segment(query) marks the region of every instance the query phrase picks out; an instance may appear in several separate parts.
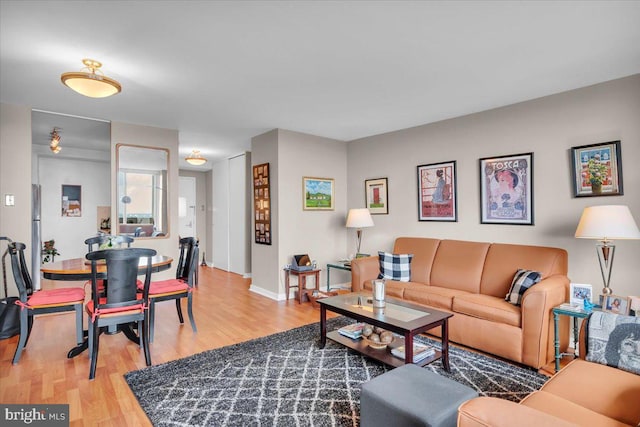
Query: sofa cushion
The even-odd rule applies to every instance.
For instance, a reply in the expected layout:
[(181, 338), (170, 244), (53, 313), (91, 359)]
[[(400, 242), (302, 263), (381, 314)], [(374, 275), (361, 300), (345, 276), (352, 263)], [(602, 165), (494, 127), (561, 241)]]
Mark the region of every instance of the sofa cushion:
[(541, 275), (539, 272), (530, 270), (518, 269), (514, 277), (509, 291), (506, 295), (505, 300), (512, 304), (517, 306), (521, 305), (522, 298), (525, 292), (541, 280)]
[(414, 257), (411, 263), (411, 281), (422, 283), (429, 285), (430, 281), (432, 266), (435, 255), (440, 243), (440, 239), (423, 238), (413, 237), (398, 237), (395, 242), (393, 253), (413, 253)]
[(640, 375), (640, 317), (620, 315), (607, 312), (595, 311), (590, 317), (588, 322), (587, 351), (586, 360), (610, 366)]
[(409, 282), (411, 278), (411, 262), (414, 254), (392, 254), (380, 251), (378, 252), (380, 265), (380, 273), (378, 277), (380, 279), (398, 280), (402, 282)]
[(479, 293), (480, 289), (480, 280), (484, 266), (486, 253), (490, 245), (489, 243), (448, 240), (441, 241), (434, 259), (430, 282), (431, 285), (461, 290), (469, 292)]
[(487, 295), (477, 294), (468, 294), (466, 295), (459, 295), (454, 298), (452, 308), (454, 312), (486, 320), (505, 324), (517, 327), (521, 327), (521, 309), (499, 298)]
[(503, 298), (512, 283), (515, 268), (521, 268), (540, 272), (543, 278), (558, 274), (566, 275), (568, 270), (567, 253), (564, 249), (536, 246), (492, 243), (487, 253), (480, 286), (480, 293)]
[(554, 376), (543, 386), (541, 390), (560, 397), (573, 403), (629, 425), (638, 425), (640, 421), (640, 406), (638, 402), (640, 398), (640, 376), (610, 367), (580, 359), (576, 359)]
[(452, 310), (453, 301), (456, 296), (469, 294), (468, 292), (459, 290), (418, 284), (406, 287), (404, 291), (404, 299), (408, 301), (430, 306), (437, 309), (441, 309)]
[(556, 395), (542, 391), (537, 391), (527, 396), (521, 403), (523, 405), (567, 421), (573, 423), (578, 426), (621, 427), (626, 426), (614, 419), (613, 419), (598, 413), (586, 407), (581, 406)]
[[(389, 297), (404, 298), (404, 292), (407, 287), (416, 286), (425, 286), (419, 283), (409, 282), (402, 282), (391, 280), (385, 280), (385, 295)], [(364, 282), (364, 290), (373, 291), (372, 279), (368, 281)]]

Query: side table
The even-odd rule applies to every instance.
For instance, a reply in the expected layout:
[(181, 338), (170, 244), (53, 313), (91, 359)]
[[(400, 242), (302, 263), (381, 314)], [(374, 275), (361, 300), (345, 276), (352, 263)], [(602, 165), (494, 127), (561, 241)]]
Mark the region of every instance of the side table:
[(559, 329), (559, 316), (562, 315), (570, 316), (572, 319), (573, 332), (574, 348), (574, 358), (577, 350), (578, 336), (578, 319), (583, 319), (588, 317), (591, 313), (584, 310), (585, 309), (579, 308), (574, 310), (565, 308), (558, 306), (552, 309), (554, 320), (554, 334), (555, 368), (556, 372), (560, 370), (560, 361), (562, 357), (568, 353), (560, 353), (559, 346), (560, 346)]
[[(301, 271), (289, 269), (284, 269), (285, 273), (285, 290), (286, 300), (290, 299), (289, 298), (289, 292), (291, 287), (298, 287), (298, 302), (301, 303), (306, 286), (306, 280), (308, 276), (312, 276), (315, 278), (314, 285), (316, 290), (319, 290), (319, 284), (320, 286), (319, 277), (320, 269), (316, 269), (305, 271)], [(297, 285), (290, 286), (290, 275), (298, 276), (298, 281)]]
[(330, 271), (332, 268), (335, 269), (347, 271), (351, 272), (351, 267), (350, 262), (346, 262), (338, 261), (339, 262), (329, 263), (327, 265), (327, 291), (331, 291), (330, 284)]

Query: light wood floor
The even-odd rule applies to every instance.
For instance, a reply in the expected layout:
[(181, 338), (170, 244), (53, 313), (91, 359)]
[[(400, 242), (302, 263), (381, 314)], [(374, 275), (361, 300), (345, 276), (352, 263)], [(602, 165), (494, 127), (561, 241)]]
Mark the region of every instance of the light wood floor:
[[(89, 381), (89, 361), (86, 352), (73, 359), (66, 359), (67, 350), (75, 346), (74, 315), (67, 313), (36, 317), (31, 337), (19, 363), (15, 365), (11, 364), (18, 337), (0, 341), (0, 403), (70, 404), (70, 421), (72, 426), (125, 426), (151, 425), (124, 379), (122, 374), (145, 367), (144, 355), (136, 345), (121, 334), (100, 336), (100, 347), (95, 380)], [(189, 324), (184, 303), (185, 325), (179, 325), (174, 303), (170, 301), (157, 304), (155, 338), (151, 348), (152, 361), (155, 365), (212, 349), (275, 333), (319, 321), (319, 311), (308, 303), (298, 304), (294, 299), (278, 302), (248, 291), (251, 281), (238, 275), (207, 267), (200, 267), (199, 287), (194, 292), (194, 313), (199, 332), (193, 333)], [(82, 286), (81, 282), (60, 282), (44, 281), (43, 287)]]
[[(67, 350), (75, 346), (74, 315), (70, 313), (36, 317), (31, 337), (18, 365), (11, 364), (18, 337), (0, 341), (0, 403), (70, 404), (70, 421), (72, 426), (143, 426), (151, 425), (123, 378), (124, 373), (145, 367), (144, 356), (138, 347), (121, 334), (107, 336), (102, 334), (95, 381), (88, 381), (89, 361), (86, 352), (73, 359), (66, 359)], [(151, 347), (153, 365), (181, 358), (204, 351), (275, 333), (319, 321), (319, 311), (308, 303), (298, 304), (294, 299), (278, 302), (248, 291), (251, 280), (213, 268), (200, 267), (200, 283), (194, 295), (194, 311), (199, 333), (193, 333), (186, 318), (185, 325), (179, 325), (173, 301), (157, 304), (155, 340)], [(43, 287), (82, 285), (82, 283), (44, 281)], [(552, 363), (541, 373), (550, 374), (553, 369)]]

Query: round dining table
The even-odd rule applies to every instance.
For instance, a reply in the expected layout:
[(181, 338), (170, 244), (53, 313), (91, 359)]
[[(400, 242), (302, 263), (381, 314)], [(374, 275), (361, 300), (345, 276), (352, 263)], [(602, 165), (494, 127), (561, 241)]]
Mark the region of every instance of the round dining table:
[[(91, 280), (91, 262), (83, 258), (75, 258), (49, 263), (42, 264), (41, 270), (42, 274), (45, 279), (54, 280), (77, 281), (82, 280)], [(166, 270), (170, 268), (173, 260), (171, 257), (160, 255), (152, 256), (152, 273)], [(87, 331), (85, 331), (85, 339), (83, 343), (71, 349), (68, 353), (67, 357), (72, 358), (78, 355), (88, 348)], [(130, 324), (129, 326), (110, 331), (110, 333), (121, 331), (133, 342), (139, 343), (139, 339), (132, 329)], [(106, 279), (106, 265), (97, 265), (97, 278), (102, 279)], [(139, 262), (139, 274), (145, 274), (147, 266), (147, 257), (142, 257)]]
[[(91, 280), (91, 262), (83, 258), (74, 258), (43, 264), (41, 267), (42, 274), (45, 279), (70, 281), (83, 280)], [(158, 272), (166, 270), (170, 268), (173, 260), (171, 257), (160, 255), (152, 256), (152, 272)], [(98, 278), (105, 278), (106, 265), (98, 265)], [(139, 265), (140, 273), (144, 274), (147, 264), (146, 258), (141, 258)]]

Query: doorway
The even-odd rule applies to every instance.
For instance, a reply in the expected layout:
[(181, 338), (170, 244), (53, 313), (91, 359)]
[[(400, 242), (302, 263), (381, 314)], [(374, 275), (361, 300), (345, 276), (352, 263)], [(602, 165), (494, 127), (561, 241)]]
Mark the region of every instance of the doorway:
[(178, 229), (180, 237), (193, 237), (197, 238), (196, 215), (196, 178), (180, 176), (179, 179), (179, 203), (178, 207), (179, 219), (179, 227)]

